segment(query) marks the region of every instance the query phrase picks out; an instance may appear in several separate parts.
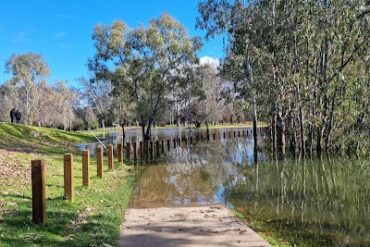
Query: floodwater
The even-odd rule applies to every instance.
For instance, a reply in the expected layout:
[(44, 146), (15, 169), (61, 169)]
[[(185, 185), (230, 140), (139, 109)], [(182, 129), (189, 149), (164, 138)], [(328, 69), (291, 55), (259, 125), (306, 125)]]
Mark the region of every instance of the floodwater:
[[(300, 160), (288, 159), (284, 161), (272, 161), (269, 156), (269, 152), (261, 150), (258, 154), (258, 164), (253, 163), (253, 141), (250, 135), (241, 136), (230, 134), (233, 130), (222, 129), (217, 131), (221, 136), (220, 140), (200, 141), (171, 148), (157, 163), (148, 165), (140, 165), (140, 174), (137, 186), (129, 206), (136, 208), (190, 206), (217, 204), (221, 203), (242, 213), (248, 218), (252, 218), (264, 223), (269, 227), (297, 245), (326, 246), (370, 246), (370, 163), (369, 158), (329, 158)], [(171, 130), (168, 138), (172, 138), (180, 134)], [(166, 132), (159, 137), (166, 138)]]

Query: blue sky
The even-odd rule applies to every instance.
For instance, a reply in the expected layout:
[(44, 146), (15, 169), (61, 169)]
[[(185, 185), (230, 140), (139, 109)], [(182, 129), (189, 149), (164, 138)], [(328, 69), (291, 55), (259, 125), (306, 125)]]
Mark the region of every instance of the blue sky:
[[(192, 36), (197, 35), (203, 37), (205, 31), (195, 30), (195, 20), (197, 16), (197, 0), (112, 0), (102, 1), (92, 0), (88, 1), (78, 0), (49, 1), (43, 0), (24, 1), (18, 0), (7, 0), (1, 2), (0, 15), (0, 85), (11, 76), (4, 73), (5, 62), (13, 53), (18, 54), (29, 52), (41, 53), (49, 66), (51, 74), (48, 80), (52, 83), (58, 80), (68, 80), (70, 85), (78, 86), (75, 79), (82, 76), (90, 76), (86, 66), (87, 59), (94, 55), (95, 50), (91, 38), (92, 30), (96, 24), (109, 24), (117, 19), (121, 19), (131, 27), (147, 24), (150, 19), (155, 18), (166, 12), (173, 16), (179, 21), (186, 26)], [(216, 58), (223, 57), (223, 45), (222, 38), (218, 37), (212, 40), (204, 41), (204, 48), (199, 52), (199, 57), (206, 56)]]

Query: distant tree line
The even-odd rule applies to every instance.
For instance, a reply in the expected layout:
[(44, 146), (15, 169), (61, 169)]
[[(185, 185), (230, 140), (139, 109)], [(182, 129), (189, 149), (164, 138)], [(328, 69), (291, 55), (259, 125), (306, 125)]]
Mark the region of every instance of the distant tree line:
[(170, 124), (179, 126), (191, 124), (197, 126), (219, 123), (243, 121), (248, 119), (243, 105), (232, 101), (225, 92), (229, 90), (232, 85), (221, 77), (219, 68), (214, 64), (200, 62), (196, 53), (202, 46), (199, 38), (189, 36), (185, 28), (171, 16), (165, 14), (158, 18), (151, 20), (147, 27), (130, 28), (123, 22), (119, 20), (110, 25), (97, 25), (91, 35), (97, 52), (88, 61), (88, 68), (92, 76), (88, 78), (77, 78), (78, 88), (70, 87), (67, 81), (58, 81), (52, 84), (49, 80), (50, 73), (47, 63), (40, 54), (29, 53), (12, 55), (5, 64), (5, 70), (12, 77), (0, 85), (0, 121), (10, 121), (9, 111), (14, 108), (20, 111), (23, 117), (22, 124), (61, 128), (67, 130), (78, 130), (117, 125), (137, 125), (142, 127), (143, 135), (149, 139), (151, 126)]

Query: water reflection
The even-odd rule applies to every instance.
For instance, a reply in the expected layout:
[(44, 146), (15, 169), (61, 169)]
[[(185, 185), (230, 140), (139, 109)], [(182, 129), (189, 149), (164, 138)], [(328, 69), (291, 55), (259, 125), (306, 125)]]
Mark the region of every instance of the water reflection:
[(270, 227), (298, 245), (306, 244), (312, 246), (370, 246), (370, 163), (369, 158), (361, 159), (339, 158), (326, 158), (306, 160), (290, 159), (283, 161), (271, 161), (266, 153), (259, 151), (258, 156), (258, 164), (253, 163), (253, 142), (251, 137), (232, 138), (232, 132), (226, 134), (225, 140), (221, 131), (221, 139), (217, 141), (194, 141), (193, 145), (183, 144), (165, 153), (165, 162), (153, 165), (143, 165), (137, 188), (131, 201), (131, 207), (143, 208), (152, 207), (197, 205), (222, 203), (241, 212), (245, 215), (266, 223)]

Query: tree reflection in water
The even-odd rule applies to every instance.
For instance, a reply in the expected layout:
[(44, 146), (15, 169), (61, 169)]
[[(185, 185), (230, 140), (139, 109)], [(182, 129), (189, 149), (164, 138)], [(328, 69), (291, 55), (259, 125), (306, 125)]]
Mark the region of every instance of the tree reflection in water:
[(303, 160), (268, 161), (267, 155), (262, 152), (258, 154), (258, 163), (253, 163), (253, 142), (249, 139), (234, 139), (222, 141), (197, 143), (190, 148), (184, 147), (178, 147), (167, 154), (167, 161), (161, 164), (146, 166), (141, 173), (137, 188), (131, 203), (131, 207), (151, 207), (197, 205), (223, 203), (242, 212), (248, 216), (266, 223), (271, 228), (299, 244), (303, 242), (309, 245), (360, 246), (370, 246), (370, 163), (368, 159), (330, 158)]

